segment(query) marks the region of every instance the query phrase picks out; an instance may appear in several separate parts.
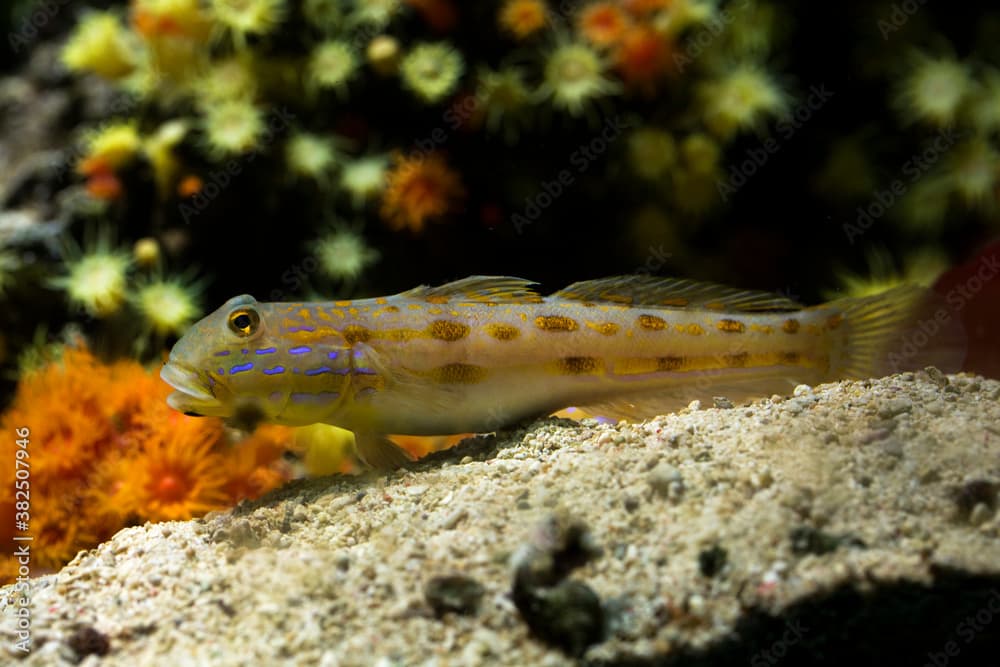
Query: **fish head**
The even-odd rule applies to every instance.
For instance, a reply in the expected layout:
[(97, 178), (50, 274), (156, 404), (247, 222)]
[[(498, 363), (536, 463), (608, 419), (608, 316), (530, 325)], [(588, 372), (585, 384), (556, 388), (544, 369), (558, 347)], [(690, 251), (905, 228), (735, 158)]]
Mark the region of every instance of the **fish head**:
[(172, 408), (193, 416), (235, 417), (249, 409), (258, 413), (260, 421), (281, 421), (279, 417), (292, 390), (290, 374), (264, 375), (267, 366), (280, 367), (281, 359), (278, 352), (282, 347), (274, 304), (260, 303), (250, 295), (241, 295), (232, 298), (215, 311), (194, 324), (174, 346), (159, 375), (175, 389), (166, 400)]

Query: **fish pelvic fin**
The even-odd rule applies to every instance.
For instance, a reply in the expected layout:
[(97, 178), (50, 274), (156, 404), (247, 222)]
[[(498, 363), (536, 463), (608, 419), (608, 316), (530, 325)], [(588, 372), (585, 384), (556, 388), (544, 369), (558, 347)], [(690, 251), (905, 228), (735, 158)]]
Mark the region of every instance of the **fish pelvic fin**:
[(943, 297), (927, 288), (911, 285), (902, 285), (873, 296), (839, 299), (810, 310), (827, 309), (831, 311), (828, 327), (835, 323), (843, 328), (843, 336), (834, 342), (829, 379), (863, 379), (934, 366), (945, 372), (957, 372), (965, 359), (966, 338), (960, 319)]
[(412, 457), (403, 449), (394, 443), (383, 434), (370, 432), (355, 432), (356, 451), (360, 459), (369, 466), (381, 470), (392, 470), (404, 467), (413, 461)]

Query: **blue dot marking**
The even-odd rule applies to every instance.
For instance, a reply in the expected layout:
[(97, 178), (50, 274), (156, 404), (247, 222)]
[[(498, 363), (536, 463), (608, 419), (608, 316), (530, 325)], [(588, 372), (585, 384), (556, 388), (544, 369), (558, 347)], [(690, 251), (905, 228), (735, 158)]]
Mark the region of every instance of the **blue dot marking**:
[(289, 353), (293, 355), (297, 355), (309, 353), (311, 350), (311, 348), (307, 346), (297, 346), (289, 349)]
[(327, 366), (321, 366), (316, 368), (307, 369), (304, 374), (310, 376), (319, 375), (325, 373), (331, 373), (332, 369)]
[(278, 365), (268, 369), (264, 369), (263, 372), (266, 375), (274, 375), (282, 373), (286, 370), (283, 366)]
[(214, 356), (218, 357), (222, 357), (230, 355), (230, 350), (222, 350), (214, 353)]
[(277, 351), (277, 347), (271, 347), (267, 348), (256, 349), (256, 355), (262, 355), (274, 353)]
[(234, 375), (241, 372), (252, 370), (255, 365), (251, 362), (246, 363), (238, 365), (234, 365), (230, 370), (230, 375)]
[(339, 355), (339, 351), (332, 351), (327, 353), (327, 355), (329, 359), (337, 359)]

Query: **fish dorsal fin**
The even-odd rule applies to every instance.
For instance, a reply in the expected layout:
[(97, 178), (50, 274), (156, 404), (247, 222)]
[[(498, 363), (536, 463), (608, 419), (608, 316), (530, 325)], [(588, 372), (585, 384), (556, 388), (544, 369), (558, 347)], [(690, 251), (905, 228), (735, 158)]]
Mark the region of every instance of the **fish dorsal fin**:
[(628, 275), (615, 277), (577, 282), (552, 295), (554, 297), (573, 300), (610, 302), (627, 305), (654, 306), (669, 308), (695, 308), (744, 312), (793, 311), (802, 309), (803, 305), (775, 293), (737, 289), (717, 284), (686, 279), (665, 278), (646, 275)]
[(506, 303), (538, 303), (542, 300), (539, 294), (531, 288), (538, 283), (521, 278), (502, 276), (472, 276), (434, 287), (420, 286), (399, 295), (411, 298), (427, 300), (433, 302), (442, 302), (455, 299), (477, 302)]

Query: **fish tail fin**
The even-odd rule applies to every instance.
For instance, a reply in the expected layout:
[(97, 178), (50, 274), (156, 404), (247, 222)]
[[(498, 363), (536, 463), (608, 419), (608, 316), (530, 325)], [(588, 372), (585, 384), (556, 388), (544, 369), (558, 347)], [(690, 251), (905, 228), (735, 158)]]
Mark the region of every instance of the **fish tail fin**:
[(903, 285), (872, 296), (842, 298), (815, 308), (832, 310), (844, 335), (835, 341), (830, 367), (831, 379), (861, 379), (935, 366), (945, 372), (957, 372), (965, 358), (966, 340), (960, 319), (941, 296), (929, 289), (913, 285)]

